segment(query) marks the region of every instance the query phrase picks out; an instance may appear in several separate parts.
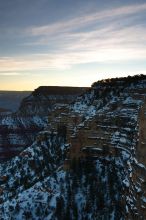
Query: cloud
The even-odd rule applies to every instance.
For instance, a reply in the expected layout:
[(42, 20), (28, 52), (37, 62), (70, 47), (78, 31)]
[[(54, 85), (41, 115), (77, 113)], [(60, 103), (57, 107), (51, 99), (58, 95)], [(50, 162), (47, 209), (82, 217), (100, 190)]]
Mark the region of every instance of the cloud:
[(0, 76), (17, 76), (21, 75), (20, 72), (0, 72)]
[[(41, 70), (62, 70), (69, 69), (74, 65), (80, 64), (95, 63), (102, 63), (106, 65), (108, 63), (120, 62), (130, 60), (136, 61), (137, 60), (141, 60), (145, 58), (146, 56), (146, 50), (143, 48), (134, 48), (130, 47), (124, 48), (118, 45), (114, 48), (111, 44), (111, 42), (110, 41), (109, 45), (103, 45), (96, 50), (92, 48), (92, 49), (88, 48), (89, 44), (86, 49), (87, 50), (73, 51), (63, 51), (59, 53), (49, 54), (37, 54), (32, 57), (28, 56), (21, 57), (12, 57), (14, 58), (9, 57), (1, 59), (0, 60), (0, 71), (12, 71), (14, 75), (15, 74), (20, 71)], [(94, 44), (93, 41), (92, 44)]]
[(98, 11), (96, 12), (91, 12), (88, 14), (81, 15), (76, 18), (71, 19), (66, 21), (56, 22), (57, 23), (47, 25), (29, 28), (25, 30), (27, 34), (29, 34), (35, 36), (43, 36), (45, 35), (50, 36), (55, 34), (56, 33), (64, 33), (66, 32), (75, 30), (85, 26), (86, 27), (91, 25), (89, 24), (93, 24), (98, 22), (102, 22), (108, 19), (115, 19), (119, 17), (121, 17), (133, 15), (139, 13), (145, 12), (146, 10), (146, 3), (144, 4), (136, 4), (128, 6), (123, 6), (116, 8)]
[[(24, 32), (28, 38), (22, 45), (28, 46), (31, 55), (25, 55), (9, 57), (0, 57), (0, 71), (12, 71), (12, 74), (20, 71), (35, 70), (48, 70), (52, 69), (59, 70), (69, 69), (74, 65), (90, 63), (105, 63), (111, 62), (143, 60), (146, 56), (146, 45), (145, 41), (146, 37), (146, 28), (141, 24), (137, 18), (141, 17), (142, 13), (146, 11), (146, 4), (135, 4), (137, 5), (124, 6), (107, 10), (81, 15), (66, 21), (57, 22), (49, 25), (27, 28)], [(31, 53), (31, 48), (38, 48), (39, 53)]]

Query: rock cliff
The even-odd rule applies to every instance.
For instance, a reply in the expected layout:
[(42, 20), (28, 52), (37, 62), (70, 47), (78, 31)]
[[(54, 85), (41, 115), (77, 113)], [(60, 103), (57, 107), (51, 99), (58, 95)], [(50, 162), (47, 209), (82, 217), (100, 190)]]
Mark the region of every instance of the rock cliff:
[(104, 219), (115, 220), (119, 219), (121, 220), (146, 219), (146, 162), (145, 157), (146, 153), (145, 142), (146, 138), (145, 134), (146, 120), (146, 76), (141, 75), (132, 77), (111, 79), (95, 82), (91, 88), (73, 102), (65, 106), (58, 106), (52, 110), (48, 117), (50, 126), (47, 126), (44, 131), (39, 134), (32, 146), (23, 151), (19, 156), (0, 166), (0, 181), (1, 185), (0, 192), (0, 213), (3, 219), (22, 219), (69, 220), (81, 219), (90, 220)]
[(84, 92), (88, 88), (72, 87), (68, 87), (42, 86), (38, 88), (27, 97), (23, 99), (19, 108), (17, 112), (12, 114), (6, 113), (0, 116), (0, 162), (8, 159), (16, 155), (28, 146), (30, 146), (35, 139), (36, 134), (44, 128), (47, 124), (48, 116), (55, 107), (64, 106), (74, 101), (76, 97)]

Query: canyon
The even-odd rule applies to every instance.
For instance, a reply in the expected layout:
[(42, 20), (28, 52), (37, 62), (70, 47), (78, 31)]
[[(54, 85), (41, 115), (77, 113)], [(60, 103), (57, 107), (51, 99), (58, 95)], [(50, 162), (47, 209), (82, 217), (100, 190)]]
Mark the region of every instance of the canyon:
[(31, 145), (35, 139), (36, 134), (40, 131), (47, 125), (48, 117), (49, 113), (58, 106), (64, 106), (74, 101), (76, 97), (84, 92), (88, 88), (70, 87), (55, 87), (43, 86), (38, 88), (28, 96), (22, 100), (19, 108), (16, 112), (12, 113), (6, 112), (0, 115), (0, 162), (4, 161), (19, 154), (22, 150)]
[[(62, 91), (54, 92), (54, 88), (48, 88), (41, 87), (37, 89), (30, 96), (23, 100), (16, 117), (21, 118), (25, 115), (25, 119), (24, 128), (29, 129), (29, 124), (36, 126), (38, 130), (26, 132), (28, 137), (33, 136), (28, 147), (24, 147), (17, 156), (6, 162), (1, 164), (0, 169), (0, 214), (3, 219), (44, 219), (49, 220), (66, 219), (93, 220), (102, 219), (121, 220), (146, 219), (146, 113), (146, 76), (142, 75), (138, 75), (131, 77), (110, 79), (98, 81), (92, 84), (91, 88), (80, 88), (78, 92), (66, 91), (67, 95)], [(36, 115), (37, 119), (33, 120)]]

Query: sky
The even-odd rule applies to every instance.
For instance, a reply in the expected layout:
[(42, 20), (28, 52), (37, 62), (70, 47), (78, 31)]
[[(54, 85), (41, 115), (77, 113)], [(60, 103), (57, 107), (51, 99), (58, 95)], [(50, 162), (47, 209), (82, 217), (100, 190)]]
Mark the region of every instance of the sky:
[(139, 74), (146, 74), (146, 0), (64, 0), (0, 0), (0, 90), (33, 90), (39, 86), (45, 85), (76, 86), (89, 86), (94, 82), (101, 79), (124, 76)]

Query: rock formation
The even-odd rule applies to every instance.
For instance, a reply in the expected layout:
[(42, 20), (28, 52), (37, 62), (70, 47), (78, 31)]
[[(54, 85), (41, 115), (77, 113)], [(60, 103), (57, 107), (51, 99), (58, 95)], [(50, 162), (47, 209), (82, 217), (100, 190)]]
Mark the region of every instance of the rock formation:
[(0, 166), (0, 181), (1, 185), (0, 192), (0, 214), (3, 219), (19, 219), (74, 220), (95, 220), (99, 219), (120, 220), (146, 219), (146, 162), (145, 158), (146, 150), (145, 145), (146, 135), (145, 131), (146, 123), (146, 76), (140, 75), (134, 77), (110, 79), (97, 82), (93, 84), (91, 88), (73, 102), (64, 106), (57, 106), (51, 112), (48, 117), (49, 124), (46, 126), (45, 130), (38, 135), (33, 145), (26, 149), (18, 156)]
[(50, 114), (52, 110), (58, 107), (64, 106), (74, 101), (76, 97), (84, 92), (88, 88), (72, 87), (67, 87), (41, 86), (35, 90), (32, 94), (22, 100), (20, 107), (16, 113), (0, 115), (0, 162), (1, 162), (19, 154), (22, 150), (31, 145), (35, 139), (36, 134), (44, 128), (47, 124), (48, 115)]

